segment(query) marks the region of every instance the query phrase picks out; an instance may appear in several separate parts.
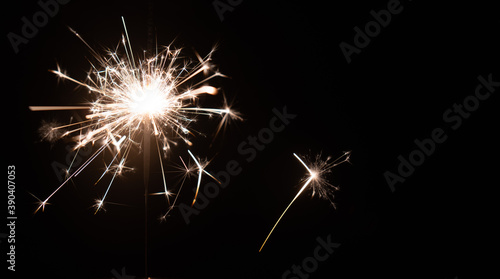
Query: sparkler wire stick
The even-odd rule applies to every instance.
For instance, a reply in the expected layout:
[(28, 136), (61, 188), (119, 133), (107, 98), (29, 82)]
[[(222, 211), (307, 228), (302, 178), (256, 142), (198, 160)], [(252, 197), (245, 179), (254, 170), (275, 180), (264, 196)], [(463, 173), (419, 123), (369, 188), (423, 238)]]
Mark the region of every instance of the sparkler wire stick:
[(144, 143), (144, 158), (143, 156), (144, 164), (144, 198), (145, 208), (144, 210), (145, 214), (144, 218), (145, 232), (145, 238), (144, 242), (145, 248), (145, 278), (148, 278), (148, 188), (149, 180), (150, 158), (150, 130), (149, 125), (144, 125), (146, 126), (143, 137)]
[[(56, 127), (56, 123), (43, 127), (44, 137), (50, 139), (69, 137), (77, 143), (74, 148), (76, 155), (81, 148), (91, 144), (101, 145), (96, 152), (70, 175), (70, 171), (73, 161), (67, 171), (67, 179), (43, 201), (37, 198), (40, 204), (36, 211), (43, 210), (53, 196), (74, 177), (81, 173), (96, 157), (108, 148), (113, 155), (112, 159), (94, 185), (101, 181), (107, 173), (111, 173), (111, 179), (102, 198), (95, 200), (95, 214), (104, 207), (104, 202), (116, 177), (121, 174), (131, 149), (137, 145), (143, 153), (144, 186), (145, 262), (145, 277), (148, 278), (148, 206), (151, 145), (151, 136), (154, 136), (162, 173), (164, 193), (170, 208), (162, 218), (166, 217), (173, 208), (184, 183), (184, 177), (173, 204), (170, 203), (162, 157), (166, 155), (172, 144), (177, 145), (177, 140), (181, 140), (188, 145), (192, 145), (189, 136), (199, 132), (189, 127), (199, 115), (218, 115), (222, 117), (215, 136), (230, 118), (242, 119), (226, 105), (223, 109), (207, 108), (200, 107), (198, 100), (201, 95), (217, 95), (218, 89), (205, 84), (211, 79), (219, 76), (224, 77), (220, 72), (214, 71), (210, 61), (214, 48), (203, 58), (196, 52), (197, 61), (180, 56), (181, 49), (171, 50), (170, 45), (152, 52), (152, 14), (150, 14), (148, 33), (148, 48), (143, 60), (135, 58), (124, 17), (121, 17), (124, 31), (121, 41), (116, 48), (107, 50), (107, 56), (100, 55), (75, 31), (70, 28), (71, 32), (87, 46), (98, 63), (92, 65), (85, 82), (72, 78), (59, 68), (50, 71), (61, 79), (70, 81), (87, 89), (95, 98), (91, 103), (74, 106), (29, 106), (30, 111), (81, 110), (87, 110), (85, 120)], [(206, 174), (219, 183), (217, 179), (205, 170), (207, 163), (201, 162), (188, 150), (198, 168), (198, 179), (194, 204), (200, 188), (202, 173)], [(127, 57), (117, 54), (122, 46)], [(150, 2), (150, 13), (154, 10)]]
[[(147, 125), (146, 130), (144, 136), (144, 140), (147, 144), (145, 142), (144, 149), (144, 164), (145, 168), (144, 172), (145, 180), (144, 184), (145, 190), (145, 241), (145, 279), (149, 278), (148, 275), (148, 211), (148, 181), (146, 181), (146, 174), (149, 180), (150, 149), (150, 136), (149, 125)], [(148, 15), (148, 40), (147, 44), (148, 48), (147, 51), (150, 55), (151, 51), (151, 46), (150, 42), (152, 34), (151, 32), (152, 24), (152, 3), (150, 0), (149, 4)], [(132, 49), (128, 35), (124, 18), (122, 15), (122, 20), (127, 39), (132, 57), (133, 65), (134, 69), (136, 69)], [(165, 194), (167, 195), (165, 177), (163, 171), (163, 166), (161, 158), (160, 152), (159, 152), (160, 162), (163, 178), (165, 190)], [(156, 127), (155, 128), (155, 134), (157, 134)], [(159, 150), (158, 144), (156, 140), (157, 146)]]
[[(231, 118), (242, 119), (228, 107), (224, 98), (225, 108), (200, 108), (199, 100), (201, 95), (217, 95), (218, 89), (206, 84), (212, 78), (225, 76), (216, 70), (210, 62), (214, 47), (204, 58), (195, 52), (197, 60), (191, 60), (180, 55), (181, 49), (171, 50), (170, 46), (152, 49), (152, 25), (153, 1), (150, 0), (148, 24), (148, 48), (144, 55), (144, 59), (135, 59), (124, 17), (121, 17), (124, 31), (121, 42), (113, 49), (107, 49), (107, 55), (101, 55), (95, 50), (74, 30), (69, 28), (72, 33), (86, 45), (98, 63), (92, 65), (85, 81), (80, 81), (66, 74), (58, 65), (56, 70), (51, 70), (59, 79), (67, 80), (88, 90), (95, 98), (92, 102), (70, 106), (29, 106), (30, 111), (86, 110), (85, 120), (59, 126), (55, 122), (45, 125), (41, 131), (46, 139), (52, 140), (67, 137), (76, 142), (74, 148), (75, 156), (66, 172), (66, 180), (43, 201), (34, 196), (40, 203), (35, 212), (43, 211), (49, 200), (73, 178), (77, 176), (99, 155), (109, 148), (112, 155), (112, 159), (94, 185), (101, 181), (108, 172), (112, 176), (102, 198), (94, 200), (95, 214), (101, 209), (105, 210), (105, 201), (113, 183), (125, 167), (130, 150), (137, 145), (143, 153), (144, 189), (144, 227), (145, 278), (148, 278), (148, 204), (151, 155), (151, 136), (154, 136), (160, 162), (164, 192), (169, 206), (164, 219), (174, 207), (187, 175), (183, 179), (172, 205), (170, 202), (162, 156), (166, 156), (171, 144), (177, 145), (179, 140), (191, 147), (190, 135), (201, 134), (189, 126), (196, 121), (197, 116), (221, 116), (221, 120), (215, 133), (215, 137)], [(80, 149), (90, 144), (101, 145), (81, 166), (71, 173), (72, 166)], [(198, 172), (196, 191), (192, 207), (195, 203), (200, 188), (203, 172), (219, 183), (217, 179), (204, 169), (209, 162), (199, 160), (188, 150), (196, 164)], [(180, 157), (188, 175), (191, 170)], [(126, 57), (117, 53), (122, 47), (125, 51)]]

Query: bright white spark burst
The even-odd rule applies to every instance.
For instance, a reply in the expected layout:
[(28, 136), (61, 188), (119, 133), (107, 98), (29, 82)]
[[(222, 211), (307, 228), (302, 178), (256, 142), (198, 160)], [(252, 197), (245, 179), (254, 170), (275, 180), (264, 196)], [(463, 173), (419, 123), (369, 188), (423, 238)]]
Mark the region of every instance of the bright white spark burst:
[[(203, 115), (207, 116), (218, 115), (222, 117), (216, 134), (233, 118), (241, 118), (225, 103), (223, 108), (203, 108), (198, 105), (199, 96), (204, 94), (213, 95), (217, 94), (217, 88), (204, 84), (209, 80), (222, 74), (215, 70), (210, 61), (213, 50), (203, 59), (196, 53), (197, 61), (191, 61), (180, 56), (181, 49), (171, 49), (169, 45), (157, 51), (153, 57), (136, 61), (134, 57), (125, 23), (122, 17), (125, 33), (122, 40), (115, 51), (109, 50), (106, 56), (99, 55), (79, 34), (71, 30), (90, 50), (97, 61), (97, 65), (93, 65), (85, 83), (70, 77), (59, 68), (52, 72), (62, 79), (71, 81), (88, 89), (95, 98), (90, 104), (81, 106), (30, 106), (31, 111), (56, 110), (87, 110), (86, 120), (75, 123), (49, 128), (48, 135), (56, 135), (55, 131), (67, 129), (60, 137), (71, 137), (76, 141), (75, 151), (89, 144), (99, 144), (99, 148), (88, 160), (72, 173), (68, 175), (65, 181), (43, 201), (39, 200), (40, 204), (36, 211), (44, 210), (50, 198), (70, 180), (76, 176), (106, 149), (112, 150), (113, 156), (99, 180), (110, 172), (111, 180), (103, 197), (95, 201), (96, 212), (103, 208), (105, 199), (116, 176), (129, 169), (125, 164), (133, 146), (140, 146), (144, 135), (149, 133), (154, 135), (162, 171), (164, 191), (160, 194), (165, 195), (170, 205), (169, 212), (173, 207), (168, 198), (172, 193), (168, 190), (163, 167), (162, 158), (170, 148), (180, 140), (191, 146), (189, 136), (198, 133), (190, 128), (190, 124), (194, 122), (196, 116)], [(194, 159), (198, 167), (198, 189), (202, 173), (209, 174), (189, 150), (190, 156)], [(121, 44), (127, 56), (120, 56), (117, 52)]]
[(304, 184), (283, 212), (274, 225), (260, 248), (259, 252), (261, 251), (276, 227), (289, 208), (309, 185), (312, 189), (312, 197), (317, 193), (320, 198), (327, 199), (335, 207), (333, 200), (333, 193), (339, 188), (329, 183), (325, 176), (331, 172), (331, 169), (345, 162), (350, 162), (351, 151), (348, 151), (333, 161), (329, 161), (333, 158), (329, 157), (323, 161), (321, 158), (321, 154), (319, 154), (312, 160), (307, 160), (307, 163), (302, 160), (297, 154), (293, 154), (306, 169), (308, 172), (307, 176), (303, 180)]

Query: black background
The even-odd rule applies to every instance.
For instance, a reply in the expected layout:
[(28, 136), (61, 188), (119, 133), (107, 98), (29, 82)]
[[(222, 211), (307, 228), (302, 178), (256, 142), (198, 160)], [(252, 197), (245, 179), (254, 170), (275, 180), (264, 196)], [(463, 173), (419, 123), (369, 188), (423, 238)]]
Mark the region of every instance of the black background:
[[(339, 47), (340, 42), (353, 43), (355, 25), (361, 28), (372, 19), (369, 11), (385, 9), (388, 1), (311, 2), (301, 1), (244, 1), (220, 20), (210, 1), (72, 1), (67, 4), (15, 54), (6, 36), (10, 32), (20, 34), (23, 15), (29, 18), (40, 9), (35, 1), (18, 1), (3, 7), (3, 75), (2, 82), (5, 165), (15, 165), (17, 173), (16, 274), (38, 278), (111, 278), (124, 267), (128, 276), (144, 276), (144, 220), (142, 155), (138, 153), (128, 164), (136, 170), (116, 179), (109, 200), (123, 205), (108, 205), (105, 212), (93, 215), (92, 201), (102, 194), (107, 184), (93, 185), (103, 168), (106, 158), (100, 158), (52, 198), (45, 211), (34, 214), (36, 200), (30, 193), (43, 199), (60, 184), (51, 166), (53, 161), (65, 163), (68, 143), (61, 140), (54, 144), (41, 141), (37, 131), (43, 120), (67, 122), (74, 112), (30, 112), (29, 105), (70, 105), (88, 101), (89, 95), (69, 82), (58, 82), (57, 77), (48, 71), (58, 64), (76, 79), (84, 80), (92, 59), (88, 48), (66, 28), (74, 28), (98, 51), (115, 47), (124, 33), (120, 16), (125, 17), (133, 49), (138, 53), (147, 47), (148, 21), (152, 19), (158, 44), (184, 48), (189, 56), (193, 49), (204, 55), (217, 43), (218, 48), (213, 57), (221, 72), (229, 76), (213, 82), (243, 116), (244, 121), (234, 123), (209, 147), (214, 120), (203, 120), (208, 139), (198, 140), (192, 150), (196, 154), (213, 160), (207, 170), (215, 172), (224, 169), (226, 162), (233, 159), (241, 163), (242, 172), (187, 225), (176, 209), (164, 224), (155, 219), (167, 207), (161, 198), (151, 197), (149, 223), (149, 275), (163, 278), (281, 278), (283, 272), (312, 254), (317, 245), (316, 238), (329, 236), (341, 246), (308, 278), (481, 278), (492, 266), (495, 253), (492, 240), (497, 200), (493, 192), (498, 186), (498, 91), (482, 103), (456, 131), (443, 121), (443, 113), (474, 93), (480, 75), (499, 80), (500, 18), (494, 5), (466, 2), (439, 4), (434, 1), (401, 1), (403, 9), (348, 65)], [(289, 210), (260, 254), (259, 248), (273, 224), (299, 189), (304, 170), (291, 153), (339, 156), (346, 150), (352, 150), (351, 165), (345, 164), (334, 169), (329, 181), (341, 188), (335, 197), (337, 209), (332, 208), (327, 201), (302, 195)], [(444, 129), (448, 138), (409, 178), (392, 192), (384, 178), (384, 171), (397, 172), (399, 154), (405, 157), (416, 148), (413, 140), (428, 138), (435, 127)], [(273, 108), (284, 108), (298, 116), (249, 162), (236, 150), (239, 144), (269, 124)], [(161, 177), (157, 160), (152, 156), (150, 187), (161, 190)], [(184, 202), (189, 203), (196, 180), (190, 179), (181, 195)], [(178, 154), (187, 159), (187, 147), (180, 144), (166, 168), (177, 162)], [(2, 238), (2, 260), (7, 250), (7, 242)], [(222, 104), (221, 95), (209, 103)]]

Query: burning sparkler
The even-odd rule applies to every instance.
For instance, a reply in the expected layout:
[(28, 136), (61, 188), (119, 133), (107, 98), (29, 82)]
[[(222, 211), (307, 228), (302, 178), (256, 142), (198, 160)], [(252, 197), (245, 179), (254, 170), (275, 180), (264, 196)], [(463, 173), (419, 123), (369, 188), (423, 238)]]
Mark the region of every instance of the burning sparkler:
[[(111, 174), (111, 180), (102, 198), (96, 200), (95, 206), (96, 212), (102, 209), (107, 195), (115, 178), (128, 168), (126, 164), (133, 146), (140, 148), (149, 143), (149, 135), (153, 135), (156, 143), (163, 179), (163, 192), (170, 206), (169, 196), (172, 194), (167, 187), (162, 158), (173, 145), (177, 145), (179, 140), (184, 142), (189, 146), (193, 145), (188, 137), (199, 133), (190, 128), (196, 117), (202, 115), (210, 116), (219, 114), (222, 118), (217, 133), (230, 118), (240, 118), (226, 103), (224, 108), (204, 108), (197, 105), (200, 95), (216, 95), (218, 90), (214, 87), (204, 84), (210, 79), (224, 75), (217, 71), (211, 63), (211, 56), (214, 50), (203, 58), (196, 54), (198, 60), (191, 61), (181, 57), (181, 50), (167, 46), (160, 49), (156, 48), (156, 53), (150, 58), (135, 60), (125, 23), (122, 17), (125, 34), (115, 50), (108, 50), (105, 56), (99, 54), (74, 30), (70, 29), (90, 50), (97, 61), (97, 65), (93, 65), (86, 82), (79, 81), (69, 76), (58, 67), (52, 72), (60, 78), (70, 81), (86, 88), (96, 97), (90, 104), (75, 106), (30, 106), (31, 111), (58, 110), (82, 110), (89, 111), (83, 121), (44, 129), (51, 135), (56, 135), (55, 131), (68, 130), (61, 133), (61, 137), (71, 137), (76, 143), (74, 149), (78, 150), (89, 144), (101, 145), (83, 164), (67, 177), (65, 181), (43, 201), (35, 211), (44, 210), (50, 198), (72, 179), (82, 172), (97, 156), (107, 149), (112, 151), (113, 157), (96, 183), (107, 174)], [(189, 150), (188, 152), (198, 166), (198, 176), (197, 193), (199, 187), (202, 173), (209, 174)], [(127, 56), (120, 56), (117, 52), (121, 44)], [(204, 78), (197, 78), (203, 74)]]
[(326, 174), (330, 173), (332, 168), (345, 162), (349, 162), (351, 152), (348, 151), (330, 163), (331, 157), (327, 157), (326, 161), (321, 160), (321, 155), (317, 155), (314, 162), (310, 162), (308, 166), (297, 154), (293, 153), (293, 154), (306, 169), (308, 172), (308, 176), (304, 180), (304, 184), (283, 212), (274, 225), (259, 250), (259, 252), (262, 250), (269, 238), (280, 221), (290, 207), (306, 188), (310, 185), (312, 189), (312, 197), (317, 193), (320, 198), (328, 199), (333, 206), (335, 207), (332, 199), (334, 190), (335, 191), (339, 189), (327, 181), (325, 177)]

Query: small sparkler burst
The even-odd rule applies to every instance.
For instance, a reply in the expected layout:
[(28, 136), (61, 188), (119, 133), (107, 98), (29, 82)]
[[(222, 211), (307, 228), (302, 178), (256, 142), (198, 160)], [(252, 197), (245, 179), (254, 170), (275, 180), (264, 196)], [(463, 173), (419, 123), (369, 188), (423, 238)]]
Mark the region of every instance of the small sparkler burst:
[(330, 156), (325, 160), (321, 160), (321, 154), (316, 155), (315, 160), (306, 160), (307, 164), (300, 156), (294, 153), (293, 154), (300, 163), (305, 167), (308, 172), (308, 174), (302, 179), (303, 185), (295, 196), (285, 209), (272, 228), (259, 250), (259, 252), (262, 250), (272, 233), (287, 211), (295, 201), (304, 191), (309, 186), (312, 190), (312, 196), (318, 195), (321, 199), (326, 199), (335, 207), (333, 200), (333, 193), (339, 188), (329, 183), (325, 176), (330, 173), (333, 168), (345, 162), (350, 162), (351, 151), (346, 151), (343, 155), (332, 161)]
[[(43, 129), (46, 133), (46, 137), (52, 140), (56, 136), (60, 138), (69, 136), (75, 143), (76, 155), (80, 149), (90, 144), (100, 146), (80, 167), (66, 177), (65, 181), (43, 201), (39, 200), (40, 204), (36, 211), (43, 210), (52, 196), (90, 164), (95, 158), (106, 150), (110, 150), (113, 155), (97, 183), (107, 174), (111, 175), (111, 180), (103, 197), (95, 201), (96, 212), (102, 209), (107, 195), (116, 176), (130, 168), (125, 165), (134, 145), (140, 150), (149, 144), (149, 136), (154, 136), (163, 178), (163, 192), (170, 205), (169, 212), (173, 206), (168, 197), (173, 194), (168, 190), (162, 160), (170, 149), (181, 141), (191, 147), (190, 137), (201, 133), (189, 127), (196, 121), (198, 116), (220, 116), (220, 122), (215, 135), (225, 126), (230, 119), (239, 118), (238, 114), (231, 110), (225, 101), (223, 108), (200, 108), (199, 101), (201, 95), (216, 95), (218, 90), (206, 84), (212, 78), (222, 76), (211, 63), (211, 56), (214, 50), (202, 58), (196, 52), (196, 60), (181, 57), (181, 49), (173, 49), (169, 46), (158, 48), (152, 57), (136, 60), (130, 42), (125, 22), (122, 17), (125, 34), (120, 44), (113, 50), (108, 50), (106, 55), (100, 55), (77, 33), (70, 29), (90, 50), (97, 62), (92, 67), (85, 82), (77, 80), (69, 76), (58, 67), (52, 72), (62, 79), (70, 81), (80, 86), (87, 88), (94, 100), (88, 104), (76, 106), (30, 106), (31, 111), (58, 110), (83, 110), (88, 112), (85, 116), (85, 120), (65, 125), (49, 127), (45, 125)], [(203, 173), (208, 174), (195, 156), (188, 150), (190, 155), (196, 162), (198, 173), (198, 188)], [(120, 45), (125, 51), (125, 55), (119, 55)], [(186, 171), (192, 170), (186, 167)]]

